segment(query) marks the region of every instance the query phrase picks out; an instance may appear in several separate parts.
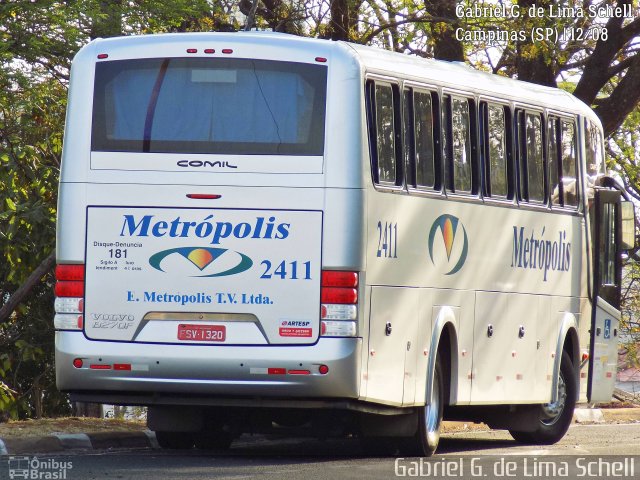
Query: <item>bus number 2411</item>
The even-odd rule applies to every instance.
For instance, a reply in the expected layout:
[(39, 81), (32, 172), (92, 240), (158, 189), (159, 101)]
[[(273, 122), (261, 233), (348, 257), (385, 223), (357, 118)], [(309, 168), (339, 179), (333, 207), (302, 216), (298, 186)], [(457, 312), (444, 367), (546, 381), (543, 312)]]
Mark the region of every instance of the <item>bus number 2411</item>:
[(377, 257), (390, 258), (398, 258), (397, 253), (397, 248), (398, 228), (397, 223), (384, 222), (384, 226), (381, 220), (377, 223), (378, 237)]
[(276, 277), (283, 279), (299, 280), (297, 279), (310, 280), (311, 278), (311, 262), (307, 261), (303, 263), (296, 261), (289, 262), (283, 261), (276, 265), (274, 265), (270, 260), (264, 260), (260, 263), (264, 267), (264, 271), (260, 278), (263, 279), (270, 279)]

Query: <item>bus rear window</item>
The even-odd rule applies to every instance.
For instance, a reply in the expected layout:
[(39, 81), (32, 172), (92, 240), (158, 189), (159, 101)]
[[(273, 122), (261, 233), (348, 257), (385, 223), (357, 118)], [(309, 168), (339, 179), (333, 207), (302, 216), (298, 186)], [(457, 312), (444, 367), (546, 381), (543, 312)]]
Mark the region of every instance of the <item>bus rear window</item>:
[(93, 104), (92, 151), (242, 154), (294, 155), (318, 156), (323, 155), (327, 66), (287, 62), (244, 59), (160, 58), (101, 62), (96, 64), (96, 76)]

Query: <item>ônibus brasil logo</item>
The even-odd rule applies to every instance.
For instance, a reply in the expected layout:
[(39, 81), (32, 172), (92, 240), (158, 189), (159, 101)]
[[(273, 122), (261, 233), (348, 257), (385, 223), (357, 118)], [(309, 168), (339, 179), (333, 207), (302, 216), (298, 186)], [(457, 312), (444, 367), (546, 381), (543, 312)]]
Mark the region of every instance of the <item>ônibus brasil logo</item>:
[[(435, 264), (433, 253), (434, 247), (434, 243), (437, 233), (441, 232), (442, 239), (444, 243), (448, 264), (455, 262), (452, 268), (444, 275), (451, 275), (457, 273), (463, 266), (466, 260), (468, 251), (468, 238), (464, 226), (457, 217), (447, 214), (443, 214), (436, 219), (432, 225), (429, 234), (428, 245), (429, 253), (432, 263)], [(455, 241), (459, 236), (460, 232), (463, 237), (461, 250), (459, 256), (453, 260), (451, 258)]]
[[(245, 271), (252, 267), (253, 262), (247, 255), (234, 251), (222, 248), (208, 247), (181, 247), (161, 251), (153, 255), (149, 258), (149, 262), (152, 267), (160, 271), (165, 272), (161, 265), (164, 260), (168, 257), (174, 256), (182, 257), (187, 260), (204, 274), (198, 275), (190, 275), (196, 277), (217, 277), (234, 275)], [(220, 268), (214, 268), (219, 264)]]

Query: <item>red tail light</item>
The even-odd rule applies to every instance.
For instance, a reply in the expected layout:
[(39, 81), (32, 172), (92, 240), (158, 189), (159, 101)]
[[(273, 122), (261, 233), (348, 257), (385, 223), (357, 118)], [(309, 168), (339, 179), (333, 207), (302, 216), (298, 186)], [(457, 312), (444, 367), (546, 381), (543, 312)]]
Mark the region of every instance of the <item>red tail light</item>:
[(57, 280), (54, 289), (56, 298), (54, 305), (55, 311), (54, 324), (55, 330), (82, 330), (84, 320), (83, 313), (84, 307), (83, 302), (85, 282), (84, 279), (85, 265), (81, 264), (61, 264), (56, 266), (55, 275)]
[(55, 295), (58, 297), (84, 297), (84, 281), (57, 281), (55, 287)]
[(357, 304), (358, 300), (357, 288), (358, 282), (358, 273), (351, 271), (337, 271), (323, 270), (321, 280), (321, 304)]
[(356, 304), (358, 300), (357, 290), (354, 288), (346, 288), (324, 287), (321, 290), (321, 302), (324, 304)]
[(55, 272), (56, 277), (55, 294), (58, 297), (84, 297), (84, 274), (85, 266), (82, 264), (78, 264), (68, 265), (62, 264), (57, 266)]
[(84, 273), (85, 267), (83, 264), (79, 264), (69, 265), (62, 264), (56, 266), (55, 275), (57, 280), (72, 281), (77, 281), (84, 280)]
[(357, 272), (343, 271), (326, 271), (322, 271), (322, 287), (357, 287), (358, 283), (358, 276)]
[(358, 292), (357, 288), (359, 280), (358, 272), (350, 271), (337, 271), (323, 270), (321, 278), (321, 336), (338, 336), (342, 337), (355, 336), (357, 332), (357, 314)]

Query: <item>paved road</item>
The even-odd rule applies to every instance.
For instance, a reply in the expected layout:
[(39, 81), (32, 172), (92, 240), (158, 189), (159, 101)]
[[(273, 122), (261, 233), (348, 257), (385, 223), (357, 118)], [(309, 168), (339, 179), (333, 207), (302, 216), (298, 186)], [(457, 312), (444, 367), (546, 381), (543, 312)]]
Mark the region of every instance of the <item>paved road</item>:
[[(71, 480), (125, 479), (146, 480), (203, 479), (249, 479), (254, 478), (277, 479), (379, 479), (394, 478), (396, 471), (410, 473), (408, 469), (417, 464), (418, 459), (400, 460), (397, 467), (395, 458), (371, 457), (364, 455), (357, 440), (278, 439), (262, 437), (241, 437), (229, 452), (173, 452), (153, 450), (80, 453), (70, 455), (40, 456), (38, 461), (45, 462), (40, 471), (53, 471), (61, 465), (70, 465), (64, 478)], [(564, 460), (573, 466), (578, 458), (593, 455), (636, 455), (633, 472), (618, 478), (640, 478), (640, 424), (628, 425), (613, 425), (573, 426), (565, 438), (557, 445), (542, 448), (517, 445), (507, 433), (498, 431), (449, 434), (442, 439), (438, 455), (429, 460), (430, 466), (423, 465), (423, 478), (473, 478), (469, 462), (474, 458), (478, 459), (482, 475), (489, 479), (507, 476), (505, 461), (523, 462), (517, 455), (530, 455), (529, 473), (535, 473), (536, 461), (554, 459), (560, 465)], [(6, 456), (0, 460), (0, 479), (8, 478), (8, 462)], [(531, 475), (541, 479), (563, 476), (561, 471), (550, 475)], [(433, 472), (436, 463), (440, 469), (449, 468), (449, 475)], [(462, 456), (464, 472), (460, 472), (458, 466)]]

